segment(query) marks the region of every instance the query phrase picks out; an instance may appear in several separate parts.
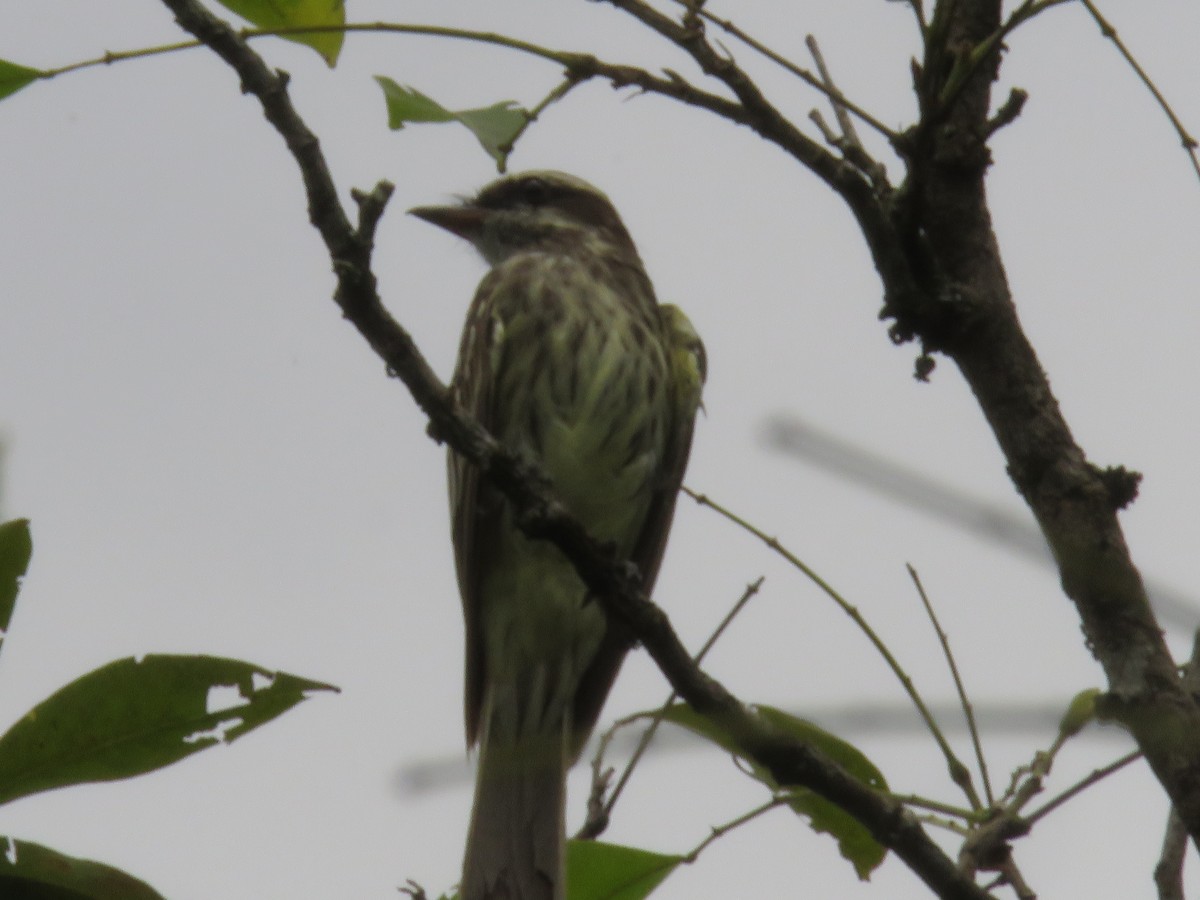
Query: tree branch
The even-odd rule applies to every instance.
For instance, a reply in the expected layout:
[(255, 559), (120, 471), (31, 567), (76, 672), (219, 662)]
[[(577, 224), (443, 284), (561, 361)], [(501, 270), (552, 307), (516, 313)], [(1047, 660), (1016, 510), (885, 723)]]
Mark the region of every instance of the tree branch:
[(1200, 144), (1187, 130), (1180, 119), (1157, 86), (1126, 46), (1116, 30), (1107, 20), (1091, 0), (1080, 0), (1100, 29), (1103, 36), (1110, 40), (1143, 84), (1148, 89), (1176, 132), (1185, 151), (1188, 155), (1198, 178), (1200, 178), (1200, 156), (1198, 152)]
[(749, 126), (769, 141), (779, 146), (824, 180), (840, 194), (865, 188), (869, 193), (870, 187), (853, 166), (828, 151), (818, 143), (805, 135), (773, 106), (749, 76), (728, 56), (723, 56), (706, 40), (698, 19), (695, 26), (684, 25), (659, 12), (640, 0), (606, 0), (613, 6), (631, 15), (691, 56), (704, 73), (722, 82), (736, 96), (742, 111), (739, 121)]
[(980, 899), (989, 896), (947, 858), (900, 803), (860, 782), (810, 746), (778, 732), (696, 666), (662, 611), (642, 595), (634, 565), (617, 561), (594, 542), (549, 491), (545, 479), (536, 468), (504, 448), (473, 421), (451, 406), (445, 386), (437, 379), (406, 331), (383, 309), (370, 268), (371, 233), (391, 187), (383, 184), (361, 199), (360, 227), (353, 230), (337, 200), (336, 191), (315, 136), (309, 131), (292, 106), (286, 90), (287, 76), (270, 70), (230, 26), (210, 14), (195, 0), (163, 0), (181, 26), (206, 44), (238, 73), (244, 90), (259, 99), (265, 115), (286, 142), (301, 171), (309, 201), (310, 218), (328, 246), (337, 282), (335, 301), (394, 374), (402, 380), (430, 419), (433, 432), (478, 465), (519, 511), (519, 524), (529, 534), (552, 541), (572, 562), (607, 612), (628, 626), (648, 650), (673, 687), (697, 711), (716, 720), (733, 735), (744, 755), (764, 766), (782, 786), (807, 786), (857, 817), (883, 845), (893, 849), (940, 897)]
[[(948, 109), (927, 110), (909, 155), (910, 175), (907, 187), (913, 228), (911, 245), (920, 244), (933, 294), (923, 307), (891, 308), (903, 333), (919, 335), (927, 349), (942, 351), (954, 360), (973, 391), (1006, 458), (1010, 475), (1036, 517), (1060, 568), (1064, 591), (1076, 604), (1091, 649), (1105, 670), (1110, 688), (1101, 710), (1130, 729), (1195, 840), (1200, 837), (1200, 746), (1193, 737), (1200, 732), (1200, 711), (1182, 688), (1117, 520), (1117, 511), (1133, 498), (1137, 477), (1121, 468), (1102, 470), (1090, 463), (1072, 436), (1035, 353), (1019, 323), (987, 207), (984, 176), (991, 160), (986, 145), (991, 84), (999, 69), (1000, 51), (995, 45), (957, 90)], [(944, 46), (929, 52), (962, 59), (989, 40), (1001, 25), (1001, 0), (941, 0), (933, 19), (945, 23)], [(955, 66), (934, 67), (928, 57), (923, 72), (925, 94), (937, 97)]]
[(925, 59), (913, 68), (921, 120), (894, 143), (908, 166), (908, 178), (897, 191), (869, 184), (861, 174), (803, 135), (775, 109), (732, 59), (720, 56), (706, 40), (697, 14), (676, 22), (640, 0), (607, 0), (689, 54), (705, 73), (722, 81), (737, 97), (751, 127), (780, 146), (827, 183), (846, 201), (859, 223), (885, 288), (884, 316), (895, 320), (889, 334), (898, 342), (920, 337), (923, 347), (917, 377), (928, 375), (933, 350), (953, 358), (972, 390), (1006, 458), (1011, 477), (1037, 519), (1055, 557), (1065, 592), (1077, 607), (1091, 649), (1105, 670), (1110, 690), (1101, 710), (1131, 731), (1198, 846), (1200, 842), (1200, 742), (1200, 708), (1182, 688), (1115, 515), (1135, 496), (1138, 476), (1120, 467), (1102, 470), (1090, 463), (1072, 436), (1035, 353), (1019, 324), (987, 206), (984, 176), (991, 161), (986, 139), (1020, 110), (1019, 94), (989, 120), (991, 86), (1000, 68), (1001, 37), (1023, 19), (1059, 2), (1025, 3), (1006, 23), (1001, 0), (937, 0), (925, 31)]
[[(847, 98), (825, 77), (816, 76), (770, 48), (746, 32), (729, 19), (723, 19), (700, 7), (698, 13), (700, 18), (716, 25), (764, 57), (824, 94), (836, 108), (847, 110), (890, 141), (896, 140), (898, 135), (877, 118)], [(691, 8), (692, 0), (674, 0), (678, 4)]]

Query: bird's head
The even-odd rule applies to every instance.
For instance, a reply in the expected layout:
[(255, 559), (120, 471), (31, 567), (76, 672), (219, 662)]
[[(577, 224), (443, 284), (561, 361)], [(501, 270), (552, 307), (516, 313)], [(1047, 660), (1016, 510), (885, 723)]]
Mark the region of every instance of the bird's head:
[(540, 250), (555, 251), (572, 250), (602, 254), (637, 254), (632, 241), (613, 205), (601, 191), (579, 178), (556, 171), (532, 171), (504, 177), (485, 186), (478, 194), (455, 205), (416, 207), (410, 213), (468, 240), (492, 266), (517, 253)]

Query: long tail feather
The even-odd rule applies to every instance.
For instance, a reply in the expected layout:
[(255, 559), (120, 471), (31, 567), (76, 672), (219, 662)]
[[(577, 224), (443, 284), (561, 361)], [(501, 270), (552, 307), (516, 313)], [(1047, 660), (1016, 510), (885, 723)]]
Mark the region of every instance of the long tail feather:
[(566, 758), (563, 737), (542, 742), (545, 746), (531, 746), (528, 740), (514, 744), (493, 739), (495, 734), (485, 734), (480, 750), (474, 807), (468, 836), (461, 893), (462, 900), (562, 900), (565, 896), (565, 832), (564, 813)]

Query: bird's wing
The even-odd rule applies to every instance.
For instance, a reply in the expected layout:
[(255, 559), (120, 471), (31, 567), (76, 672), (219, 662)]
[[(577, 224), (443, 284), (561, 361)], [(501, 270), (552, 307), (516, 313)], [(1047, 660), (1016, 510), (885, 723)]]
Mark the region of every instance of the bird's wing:
[[(667, 430), (668, 438), (645, 519), (630, 554), (630, 560), (638, 567), (644, 592), (650, 596), (659, 571), (672, 521), (677, 498), (690, 453), (695, 417), (701, 406), (701, 392), (707, 373), (705, 350), (697, 333), (684, 313), (672, 304), (658, 307), (663, 339), (668, 359), (669, 383), (672, 395), (671, 422)], [(609, 626), (593, 661), (582, 677), (573, 712), (572, 758), (577, 756), (595, 724), (631, 640), (625, 631), (610, 620)]]
[[(478, 739), (484, 686), (484, 649), (480, 618), (480, 578), (489, 563), (484, 557), (495, 548), (500, 519), (500, 500), (493, 488), (481, 481), (478, 468), (451, 449), (448, 456), (449, 490), (453, 541), (457, 576), (464, 610), (466, 649), (465, 656), (464, 706), (468, 747)], [(494, 269), (480, 284), (468, 313), (451, 388), (454, 401), (492, 434), (495, 428), (494, 362), (500, 326), (493, 313), (495, 295), (501, 283)]]
[(668, 361), (669, 382), (672, 390), (672, 422), (667, 432), (668, 438), (652, 501), (630, 558), (639, 568), (645, 593), (652, 593), (665, 549), (678, 494), (690, 454), (695, 418), (701, 406), (701, 392), (708, 371), (704, 346), (690, 321), (678, 306), (662, 305), (659, 309)]

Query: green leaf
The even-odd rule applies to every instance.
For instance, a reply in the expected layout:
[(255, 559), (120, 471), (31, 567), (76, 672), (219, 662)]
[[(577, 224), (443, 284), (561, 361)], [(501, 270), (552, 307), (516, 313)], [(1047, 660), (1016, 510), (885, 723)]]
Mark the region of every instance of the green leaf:
[[(676, 855), (663, 855), (635, 848), (593, 841), (571, 840), (567, 844), (566, 860), (567, 878), (566, 900), (643, 900), (686, 858)], [(461, 894), (456, 892), (448, 897), (444, 896), (439, 900), (461, 900)]]
[(456, 114), (458, 121), (472, 132), (483, 147), (496, 162), (502, 173), (506, 166), (508, 154), (512, 151), (513, 144), (528, 121), (527, 112), (514, 101), (502, 101), (489, 107), (461, 111)]
[(1103, 692), (1098, 689), (1092, 688), (1078, 692), (1071, 701), (1067, 710), (1060, 721), (1059, 728), (1061, 739), (1065, 740), (1076, 735), (1088, 724), (1095, 720), (1097, 715), (1097, 701)]
[(28, 520), (20, 519), (0, 524), (0, 648), (11, 619), (19, 589), (21, 579), (26, 572), (32, 551), (32, 546)]
[(0, 837), (0, 897), (16, 900), (165, 900), (161, 895), (144, 882), (120, 870), (95, 862), (74, 858), (37, 844)]
[(640, 849), (592, 841), (572, 841), (567, 844), (567, 900), (643, 900), (684, 860), (682, 856), (657, 854)]
[[(345, 25), (345, 14), (342, 0), (218, 0), (222, 5), (264, 30), (273, 30), (289, 28), (340, 26)], [(286, 39), (311, 47), (320, 54), (331, 68), (336, 65), (343, 44), (345, 33), (341, 30), (316, 33), (285, 35)]]
[[(875, 840), (864, 826), (839, 807), (808, 789), (788, 786), (786, 790), (791, 808), (806, 817), (815, 831), (829, 833), (838, 841), (840, 854), (853, 864), (860, 879), (866, 880), (886, 856), (886, 849)], [(869, 759), (852, 745), (808, 721), (796, 717), (770, 706), (759, 706), (755, 709), (763, 719), (781, 731), (811, 744), (845, 768), (850, 774), (874, 788), (887, 791), (885, 778)], [(671, 706), (664, 719), (686, 728), (736, 755), (740, 755), (738, 745), (728, 733), (683, 703)], [(747, 759), (754, 776), (775, 791), (782, 789), (766, 769)]]
[(383, 91), (387, 108), (389, 128), (400, 131), (405, 124), (457, 122), (469, 129), (490, 156), (496, 161), (498, 169), (503, 173), (513, 143), (529, 121), (527, 111), (512, 100), (498, 102), (489, 107), (456, 111), (450, 110), (413, 88), (404, 86), (385, 76), (375, 76)]
[(784, 732), (812, 744), (858, 779), (881, 791), (888, 791), (888, 786), (882, 773), (866, 756), (853, 745), (812, 723), (770, 706), (762, 705), (756, 707), (757, 712), (772, 725)]
[(43, 71), (30, 68), (4, 60), (0, 58), (0, 100), (5, 98), (17, 92), (42, 76)]
[(221, 742), (228, 743), (290, 709), (313, 692), (337, 688), (284, 673), (274, 673), (245, 662), (214, 657), (151, 655), (138, 659), (131, 657), (112, 662), (66, 685), (30, 711), (0, 738), (0, 803), (34, 793), (79, 783), (114, 780), (150, 772)]
[(455, 115), (430, 98), (413, 88), (406, 87), (385, 76), (374, 76), (384, 93), (388, 116), (388, 127), (394, 130), (401, 130), (408, 122), (419, 123), (456, 121)]
[(787, 803), (795, 812), (808, 818), (810, 826), (815, 832), (829, 834), (837, 841), (840, 855), (852, 864), (859, 879), (864, 881), (869, 880), (871, 872), (882, 863), (886, 855), (886, 848), (877, 842), (866, 827), (839, 806), (809, 790), (801, 788), (789, 790), (791, 797)]

